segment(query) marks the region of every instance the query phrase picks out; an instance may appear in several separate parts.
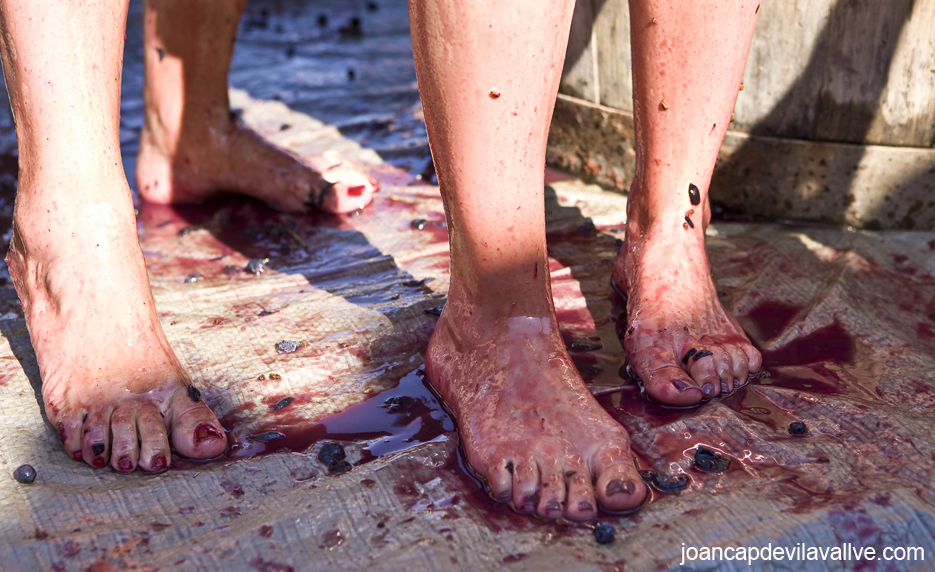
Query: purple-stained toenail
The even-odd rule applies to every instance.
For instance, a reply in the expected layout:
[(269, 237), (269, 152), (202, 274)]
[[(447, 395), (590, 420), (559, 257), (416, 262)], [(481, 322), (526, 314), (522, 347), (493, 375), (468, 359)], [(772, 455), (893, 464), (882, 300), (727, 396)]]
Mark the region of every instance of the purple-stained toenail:
[(222, 438), (222, 434), (212, 425), (207, 423), (202, 423), (195, 428), (194, 435), (194, 439), (197, 444), (207, 440), (219, 439)]
[(121, 457), (118, 461), (118, 470), (126, 472), (132, 471), (133, 467), (131, 460), (127, 457)]
[(531, 511), (535, 510), (535, 507), (538, 503), (538, 499), (536, 495), (528, 495), (523, 499), (522, 504), (524, 510)]
[(547, 503), (545, 508), (546, 512), (552, 512), (561, 510), (561, 503), (554, 500)]
[(92, 461), (92, 465), (97, 468), (102, 468), (106, 465), (106, 461), (101, 457), (95, 457)]
[(104, 451), (106, 447), (103, 443), (94, 443), (92, 446), (92, 452), (96, 455), (101, 455)]
[(593, 505), (587, 500), (583, 500), (579, 502), (578, 507), (579, 511), (584, 512), (589, 512), (593, 510)]
[(710, 383), (704, 383), (701, 389), (704, 396), (713, 396), (714, 392), (714, 386)]
[(730, 392), (730, 388), (729, 387), (726, 383), (722, 382), (721, 382), (720, 386), (721, 388), (721, 392), (722, 394), (726, 394)]
[(608, 483), (606, 490), (606, 495), (611, 496), (622, 493), (629, 494), (633, 493), (635, 489), (635, 486), (633, 482), (629, 480), (623, 481), (619, 479), (614, 479)]
[(697, 388), (686, 381), (680, 380), (675, 380), (671, 383), (680, 391), (684, 391), (688, 389)]
[(512, 497), (512, 495), (511, 491), (504, 491), (499, 494), (499, 497), (501, 501), (506, 502)]
[(709, 350), (702, 350), (697, 353), (692, 357), (692, 361), (697, 361), (705, 357), (707, 357), (713, 355), (713, 352)]
[(157, 455), (152, 458), (151, 463), (150, 463), (152, 471), (158, 471), (165, 470), (167, 465), (166, 457), (162, 455)]
[(72, 455), (73, 459), (78, 462), (82, 461), (83, 457), (82, 451), (78, 450), (80, 451), (75, 451)]

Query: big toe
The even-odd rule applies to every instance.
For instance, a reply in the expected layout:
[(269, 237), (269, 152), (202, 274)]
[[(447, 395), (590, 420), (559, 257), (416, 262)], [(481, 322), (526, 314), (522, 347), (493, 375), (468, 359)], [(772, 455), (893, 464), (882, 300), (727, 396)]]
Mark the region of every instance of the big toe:
[[(660, 403), (676, 407), (687, 407), (695, 405), (711, 395), (706, 395), (700, 384), (681, 368), (675, 365), (667, 365), (641, 376), (644, 389), (651, 398)], [(638, 376), (642, 373), (637, 371)]]
[(373, 195), (379, 188), (378, 182), (349, 159), (334, 151), (328, 151), (319, 155), (308, 156), (304, 158), (304, 162), (317, 172), (326, 183), (322, 189), (313, 194), (311, 205), (324, 212), (338, 214), (352, 212), (363, 208), (372, 202)]
[(595, 471), (597, 478), (595, 489), (598, 501), (603, 509), (610, 512), (625, 512), (632, 511), (640, 507), (647, 497), (648, 491), (634, 464), (628, 448), (615, 445), (609, 445), (602, 448), (596, 456)]
[(173, 400), (171, 439), (172, 446), (181, 456), (196, 459), (210, 459), (220, 455), (227, 449), (227, 437), (217, 418), (202, 400), (195, 401), (188, 395), (177, 395)]

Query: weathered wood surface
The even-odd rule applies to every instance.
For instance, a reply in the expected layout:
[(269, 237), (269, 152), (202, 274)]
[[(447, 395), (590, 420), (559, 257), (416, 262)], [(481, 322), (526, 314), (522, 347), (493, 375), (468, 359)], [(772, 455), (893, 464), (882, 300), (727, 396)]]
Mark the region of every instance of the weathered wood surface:
[[(812, 140), (922, 147), (935, 146), (935, 0), (897, 0), (886, 2), (839, 0), (797, 0), (763, 3), (744, 75), (745, 90), (739, 94), (732, 129), (741, 132)], [(632, 88), (630, 63), (629, 14), (627, 0), (578, 0), (560, 92), (595, 103), (632, 112)]]
[[(711, 187), (711, 198), (716, 207), (756, 217), (822, 222), (871, 229), (935, 230), (935, 149), (825, 142), (773, 137), (728, 131), (720, 151), (721, 160), (715, 170)], [(633, 117), (630, 113), (559, 94), (550, 132), (547, 162), (605, 188), (626, 192), (635, 169)]]
[[(721, 150), (721, 161), (712, 181), (712, 198), (726, 208), (764, 217), (828, 222), (868, 228), (935, 229), (935, 89), (935, 0), (896, 0), (892, 2), (800, 0), (763, 3), (744, 75), (744, 89), (738, 95), (733, 122)], [(632, 178), (634, 154), (628, 6), (626, 0), (579, 0), (575, 11), (558, 102), (550, 136), (548, 161), (607, 188), (626, 191)]]

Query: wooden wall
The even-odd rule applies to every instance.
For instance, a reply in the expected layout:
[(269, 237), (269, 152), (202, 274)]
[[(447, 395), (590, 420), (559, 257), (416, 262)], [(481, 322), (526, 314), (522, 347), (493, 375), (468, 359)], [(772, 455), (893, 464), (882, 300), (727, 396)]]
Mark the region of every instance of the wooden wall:
[[(712, 189), (712, 197), (732, 208), (779, 218), (803, 218), (871, 227), (935, 228), (935, 101), (935, 0), (777, 0), (763, 1), (735, 112), (735, 117)], [(626, 0), (577, 0), (560, 91), (565, 97), (556, 114), (556, 121), (587, 115), (593, 129), (600, 114), (606, 119), (618, 111), (624, 119), (614, 120), (621, 125), (632, 110), (628, 5)], [(621, 149), (607, 149), (607, 126), (601, 127), (601, 149), (589, 149), (587, 138), (567, 139), (588, 133), (572, 124), (556, 125), (564, 140), (552, 139), (549, 160), (566, 168), (577, 169), (605, 186), (626, 190), (632, 162), (632, 133), (621, 131)], [(862, 200), (857, 193), (887, 193), (902, 188), (891, 200), (920, 201), (924, 211), (909, 222), (900, 208), (891, 213), (899, 222), (877, 212), (846, 210)], [(886, 163), (892, 163), (893, 150), (877, 150), (881, 147), (910, 147), (914, 166), (912, 173), (887, 172)], [(772, 182), (751, 181), (751, 166), (763, 161), (789, 161), (771, 170)], [(873, 189), (857, 189), (856, 176), (840, 178), (846, 170), (872, 169)], [(829, 212), (796, 204), (817, 194), (829, 194), (816, 202), (840, 205)], [(810, 143), (820, 144), (824, 164), (808, 168), (796, 162), (813, 155)], [(860, 144), (859, 153), (841, 146), (839, 155), (834, 144)], [(785, 139), (797, 151), (777, 154)], [(574, 109), (573, 103), (592, 108), (592, 113)], [(788, 208), (772, 204), (770, 193), (781, 203), (793, 205)], [(863, 204), (880, 203), (879, 197)], [(758, 155), (768, 149), (769, 157)]]

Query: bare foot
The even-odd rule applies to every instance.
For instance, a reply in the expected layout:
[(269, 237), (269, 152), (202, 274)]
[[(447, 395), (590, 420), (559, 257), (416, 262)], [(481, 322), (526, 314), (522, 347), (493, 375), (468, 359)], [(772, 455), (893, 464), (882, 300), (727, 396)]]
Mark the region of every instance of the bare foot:
[[(165, 470), (171, 458), (172, 446), (182, 457), (211, 458), (224, 452), (228, 443), (219, 422), (203, 401), (168, 344), (157, 317), (138, 240), (129, 191), (125, 180), (110, 186), (101, 185), (104, 177), (85, 177), (51, 201), (53, 183), (20, 181), (12, 239), (7, 262), (22, 304), (39, 367), (46, 413), (59, 430), (67, 453), (75, 459), (99, 468), (109, 464), (120, 472)], [(100, 185), (91, 193), (78, 187), (82, 185)], [(22, 187), (34, 183), (39, 190)]]
[(153, 120), (147, 122), (142, 133), (136, 170), (137, 188), (144, 199), (161, 204), (198, 202), (226, 192), (238, 193), (253, 197), (286, 211), (307, 211), (310, 207), (332, 213), (345, 213), (366, 207), (378, 187), (377, 182), (348, 159), (335, 152), (328, 152), (301, 160), (264, 140), (253, 131), (230, 121), (218, 128), (190, 128), (198, 134), (172, 134), (167, 126)]
[(495, 499), (512, 502), (515, 509), (547, 519), (567, 518), (580, 521), (596, 517), (599, 505), (609, 511), (627, 511), (639, 507), (648, 493), (632, 461), (628, 433), (605, 412), (586, 388), (567, 353), (553, 314), (542, 317), (501, 317), (490, 321), (482, 317), (478, 307), (467, 303), (465, 297), (452, 292), (430, 342), (426, 358), (427, 377), (455, 413), (469, 464), (486, 480)]
[[(669, 221), (643, 225), (635, 216), (628, 220), (625, 243), (616, 260), (613, 279), (621, 291), (627, 292), (627, 328), (624, 341), (631, 367), (640, 379), (647, 394), (660, 403), (675, 406), (689, 406), (731, 391), (737, 386), (745, 384), (749, 373), (759, 372), (762, 359), (735, 318), (723, 307), (717, 296), (704, 244), (704, 232), (710, 216), (696, 216), (698, 228), (687, 228)], [(631, 200), (639, 200), (639, 192), (631, 192)]]

